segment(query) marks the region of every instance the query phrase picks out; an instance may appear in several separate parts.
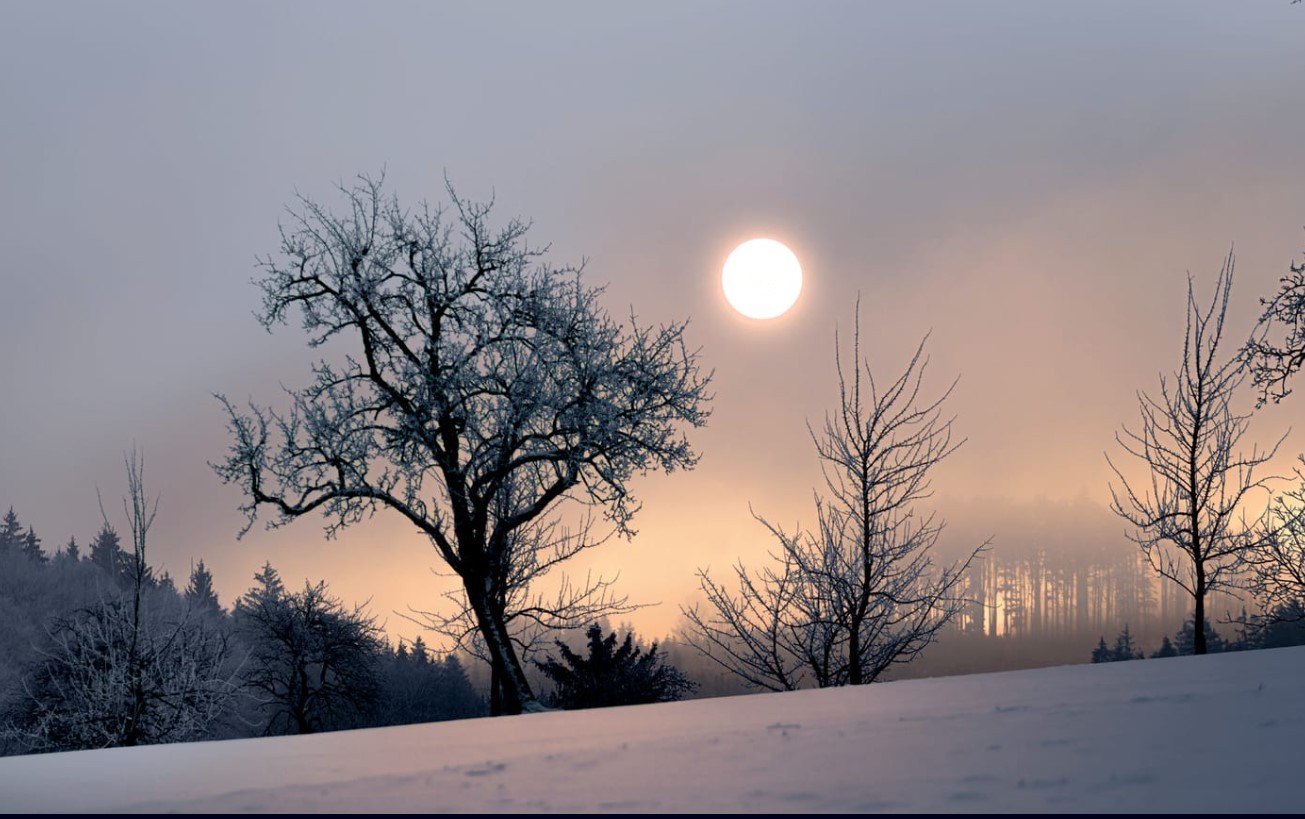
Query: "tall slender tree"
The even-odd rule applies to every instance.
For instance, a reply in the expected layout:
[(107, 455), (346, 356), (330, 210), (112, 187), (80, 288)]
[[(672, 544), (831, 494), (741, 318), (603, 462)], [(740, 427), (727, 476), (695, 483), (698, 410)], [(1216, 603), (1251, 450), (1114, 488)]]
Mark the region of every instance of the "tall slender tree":
[[(1249, 427), (1250, 413), (1237, 411), (1233, 405), (1248, 374), (1243, 357), (1221, 350), (1227, 307), (1233, 281), (1234, 259), (1230, 253), (1217, 278), (1209, 307), (1198, 306), (1190, 275), (1187, 288), (1187, 317), (1181, 363), (1169, 378), (1161, 374), (1158, 395), (1138, 392), (1140, 424), (1115, 434), (1119, 447), (1143, 469), (1127, 474), (1107, 453), (1107, 460), (1117, 479), (1111, 483), (1112, 508), (1128, 525), (1128, 535), (1139, 547), (1153, 569), (1185, 591), (1193, 601), (1195, 623), (1205, 623), (1207, 596), (1214, 590), (1231, 588), (1250, 557), (1274, 537), (1260, 510), (1249, 509), (1261, 490), (1267, 495), (1270, 478), (1261, 469), (1276, 453), (1286, 434), (1267, 450), (1254, 446), (1247, 452), (1240, 447)], [(1194, 629), (1193, 646), (1195, 654), (1207, 653), (1205, 631)]]

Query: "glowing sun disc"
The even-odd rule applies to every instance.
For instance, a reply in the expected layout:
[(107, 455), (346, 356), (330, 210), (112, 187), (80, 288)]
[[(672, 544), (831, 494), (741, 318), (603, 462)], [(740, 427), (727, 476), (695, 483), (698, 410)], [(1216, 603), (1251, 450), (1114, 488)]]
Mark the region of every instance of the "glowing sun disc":
[(738, 246), (725, 261), (721, 280), (724, 293), (731, 306), (744, 316), (755, 319), (770, 319), (780, 316), (791, 308), (800, 294), (802, 287), (802, 269), (795, 254), (782, 243), (768, 239), (752, 239)]

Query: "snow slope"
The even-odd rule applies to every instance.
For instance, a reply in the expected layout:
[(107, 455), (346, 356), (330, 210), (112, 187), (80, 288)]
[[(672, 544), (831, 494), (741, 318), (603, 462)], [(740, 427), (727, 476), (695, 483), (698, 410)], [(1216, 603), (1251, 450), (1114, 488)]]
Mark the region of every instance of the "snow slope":
[(11, 811), (858, 811), (1184, 811), (1253, 812), (1301, 810), (1299, 745), (1305, 736), (1305, 648), (1289, 649), (905, 681), (856, 688), (762, 695), (580, 712), (560, 712), (319, 735), (110, 750), (0, 759), (0, 810)]

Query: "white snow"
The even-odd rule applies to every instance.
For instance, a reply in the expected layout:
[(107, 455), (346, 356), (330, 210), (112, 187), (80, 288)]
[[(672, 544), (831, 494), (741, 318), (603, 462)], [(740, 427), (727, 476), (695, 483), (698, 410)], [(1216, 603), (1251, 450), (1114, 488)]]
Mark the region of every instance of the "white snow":
[(0, 759), (0, 811), (437, 811), (475, 812), (894, 811), (1209, 811), (1245, 813), (1301, 810), (1299, 745), (1305, 734), (1305, 647), (896, 682), (857, 688), (761, 695), (579, 712), (560, 712), (329, 734), (70, 753)]

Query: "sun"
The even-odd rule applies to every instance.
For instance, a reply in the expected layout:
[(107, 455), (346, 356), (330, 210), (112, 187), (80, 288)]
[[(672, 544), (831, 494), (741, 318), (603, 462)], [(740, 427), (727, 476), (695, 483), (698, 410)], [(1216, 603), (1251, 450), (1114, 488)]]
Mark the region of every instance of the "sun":
[(802, 270), (796, 255), (782, 243), (769, 239), (760, 238), (747, 241), (737, 247), (725, 261), (721, 277), (723, 291), (731, 306), (744, 316), (755, 319), (773, 319), (787, 312), (797, 300), (802, 288)]

